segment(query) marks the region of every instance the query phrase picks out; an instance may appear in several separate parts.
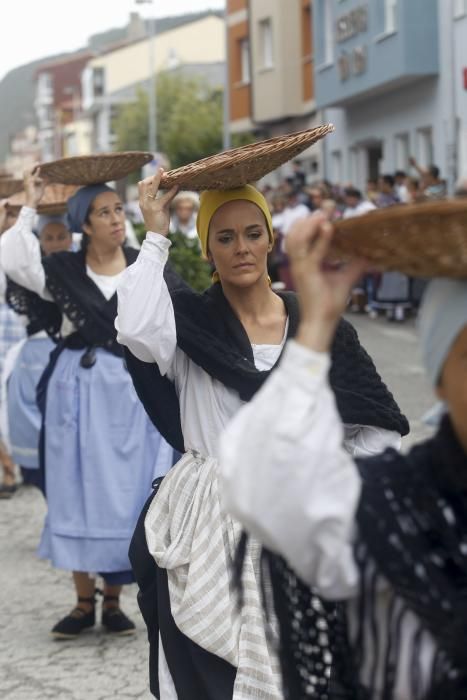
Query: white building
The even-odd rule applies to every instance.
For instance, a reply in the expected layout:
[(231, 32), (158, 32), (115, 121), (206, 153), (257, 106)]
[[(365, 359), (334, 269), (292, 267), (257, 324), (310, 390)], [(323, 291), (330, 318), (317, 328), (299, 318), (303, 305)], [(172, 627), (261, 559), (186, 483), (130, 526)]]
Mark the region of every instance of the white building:
[(100, 152), (111, 151), (114, 146), (113, 120), (120, 105), (134, 101), (140, 88), (146, 89), (151, 75), (175, 68), (191, 74), (195, 73), (205, 76), (215, 85), (223, 85), (225, 55), (225, 31), (223, 18), (216, 12), (194, 20), (188, 16), (186, 23), (179, 23), (176, 27), (160, 32), (156, 31), (153, 39), (146, 37), (127, 42), (106, 51), (89, 61), (82, 75), (83, 105), (86, 116), (92, 121), (92, 150)]

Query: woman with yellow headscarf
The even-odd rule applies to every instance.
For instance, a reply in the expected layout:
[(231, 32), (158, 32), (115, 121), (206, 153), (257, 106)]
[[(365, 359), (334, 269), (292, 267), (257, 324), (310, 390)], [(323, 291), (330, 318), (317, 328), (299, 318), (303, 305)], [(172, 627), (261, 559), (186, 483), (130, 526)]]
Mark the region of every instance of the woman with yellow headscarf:
[[(282, 697), (278, 658), (264, 627), (259, 579), (259, 548), (252, 540), (247, 546), (243, 573), (244, 603), (240, 610), (231, 585), (232, 564), (241, 534), (240, 525), (225, 513), (218, 490), (218, 442), (220, 434), (245, 401), (251, 400), (279, 359), (287, 337), (293, 336), (298, 325), (298, 304), (294, 293), (275, 294), (270, 287), (266, 260), (273, 243), (271, 215), (263, 195), (251, 185), (228, 191), (208, 191), (201, 194), (197, 226), (203, 253), (216, 270), (214, 285), (201, 296), (182, 286), (175, 291), (165, 269), (169, 250), (169, 207), (177, 189), (157, 197), (162, 172), (139, 183), (140, 204), (148, 231), (137, 262), (124, 273), (118, 291), (117, 339), (126, 347), (126, 361), (137, 391), (154, 423), (173, 446), (184, 454), (161, 483), (142, 514), (130, 555), (140, 589), (140, 605), (148, 626), (151, 645), (151, 690), (161, 700), (248, 700), (252, 698), (278, 700)], [(379, 447), (397, 443), (407, 425), (349, 324), (340, 322), (333, 354), (340, 373), (331, 379), (344, 422), (353, 426), (348, 438), (350, 449), (363, 449), (368, 434)]]

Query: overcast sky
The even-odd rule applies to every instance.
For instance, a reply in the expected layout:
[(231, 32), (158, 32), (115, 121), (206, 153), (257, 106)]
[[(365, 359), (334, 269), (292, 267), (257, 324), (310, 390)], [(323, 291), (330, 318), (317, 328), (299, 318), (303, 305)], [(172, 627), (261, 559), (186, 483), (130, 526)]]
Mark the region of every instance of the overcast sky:
[(168, 16), (209, 9), (224, 9), (225, 0), (153, 0), (152, 9), (150, 4), (136, 4), (136, 0), (0, 0), (2, 7), (2, 29), (0, 41), (0, 80), (12, 68), (49, 55), (74, 50), (86, 45), (88, 36), (111, 28), (123, 26), (127, 23), (130, 12), (136, 10), (143, 16), (148, 17), (153, 10), (156, 17)]

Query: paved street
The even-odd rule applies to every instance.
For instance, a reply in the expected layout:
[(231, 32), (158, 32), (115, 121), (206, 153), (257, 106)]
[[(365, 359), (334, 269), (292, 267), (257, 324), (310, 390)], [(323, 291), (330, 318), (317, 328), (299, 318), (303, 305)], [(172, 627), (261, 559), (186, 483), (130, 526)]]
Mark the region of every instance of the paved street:
[[(49, 629), (68, 609), (73, 601), (70, 576), (64, 572), (55, 571), (47, 564), (36, 559), (34, 553), (40, 532), (45, 509), (43, 501), (38, 492), (29, 488), (21, 490), (10, 502), (0, 502), (0, 585), (0, 699), (5, 700), (43, 700), (49, 698), (72, 700), (150, 699), (147, 687), (147, 648), (144, 629), (137, 612), (135, 587), (129, 587), (123, 598), (123, 607), (138, 623), (138, 633), (135, 638), (115, 639), (104, 634), (99, 626), (75, 642), (56, 642), (48, 636)], [(418, 357), (416, 337), (413, 324), (391, 325), (383, 321), (373, 322), (361, 317), (352, 317), (362, 341), (375, 360), (380, 371), (412, 423), (413, 434), (406, 444), (428, 433), (418, 419), (433, 404), (431, 393), (425, 382)]]

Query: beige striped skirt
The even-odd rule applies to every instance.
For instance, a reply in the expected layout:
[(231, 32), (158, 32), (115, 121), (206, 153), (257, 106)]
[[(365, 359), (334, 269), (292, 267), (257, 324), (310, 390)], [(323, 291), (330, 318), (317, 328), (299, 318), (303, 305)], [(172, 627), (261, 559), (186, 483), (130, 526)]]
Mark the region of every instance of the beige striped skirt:
[(184, 634), (204, 649), (224, 659), (238, 669), (234, 689), (233, 700), (278, 700), (282, 698), (279, 666), (277, 656), (267, 636), (261, 600), (259, 573), (260, 545), (250, 541), (245, 560), (243, 577), (244, 605), (239, 611), (236, 593), (231, 589), (232, 563), (242, 527), (223, 511), (218, 486), (218, 465), (215, 459), (202, 457), (193, 452), (187, 452), (165, 477), (148, 511), (145, 522), (146, 537), (149, 550), (159, 567), (167, 570), (171, 610), (175, 623)]

